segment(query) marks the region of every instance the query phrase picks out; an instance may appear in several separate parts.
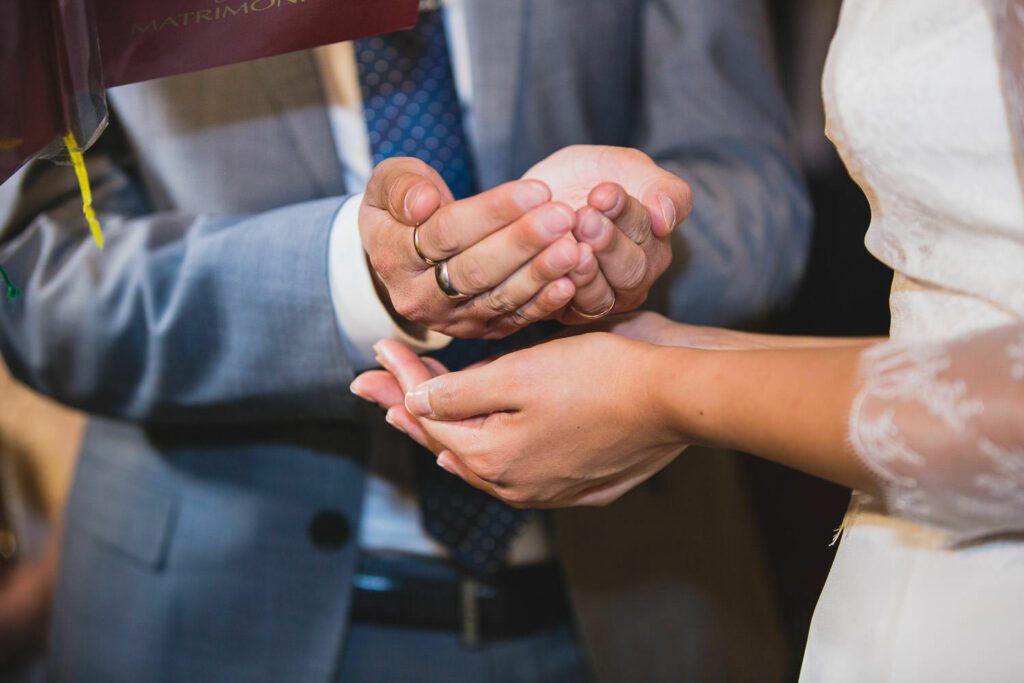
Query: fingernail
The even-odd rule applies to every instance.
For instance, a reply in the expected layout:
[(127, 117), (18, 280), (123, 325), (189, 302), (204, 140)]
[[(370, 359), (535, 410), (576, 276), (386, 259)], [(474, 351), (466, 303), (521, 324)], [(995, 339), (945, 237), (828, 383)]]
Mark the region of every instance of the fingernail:
[(555, 282), (551, 291), (551, 300), (554, 305), (562, 305), (569, 302), (575, 293), (575, 289), (569, 280), (564, 279)]
[(560, 236), (571, 230), (574, 216), (567, 215), (568, 210), (553, 204), (550, 208), (544, 211), (538, 216), (538, 220), (542, 229), (548, 234), (553, 237)]
[(406, 195), (404, 202), (404, 210), (407, 217), (412, 217), (414, 208), (419, 197), (422, 193), (424, 189), (424, 183), (419, 183), (409, 190)]
[(668, 196), (669, 195), (662, 194), (659, 200), (662, 208), (663, 216), (667, 227), (670, 231), (675, 228), (677, 224), (677, 217), (675, 205)]
[(414, 415), (421, 416), (427, 416), (431, 415), (432, 411), (430, 400), (429, 382), (425, 382), (407, 393), (405, 397), (405, 405), (407, 410)]
[(550, 194), (546, 186), (538, 182), (525, 182), (520, 184), (515, 188), (514, 197), (516, 202), (522, 210), (526, 211), (541, 205), (549, 200)]
[(587, 211), (581, 219), (580, 232), (584, 239), (595, 241), (603, 234), (604, 225), (599, 213)]
[(449, 473), (458, 476), (451, 462), (450, 457), (447, 451), (444, 451), (437, 457), (436, 464)]
[(373, 400), (363, 391), (359, 385), (359, 378), (356, 378), (349, 386), (350, 391), (355, 395), (364, 400), (371, 401)]
[(595, 262), (593, 249), (588, 243), (582, 243), (579, 247), (580, 256), (579, 257), (579, 261), (576, 267), (576, 272), (580, 274), (589, 274), (591, 271), (591, 267)]
[(558, 271), (564, 271), (569, 269), (575, 265), (573, 255), (568, 249), (561, 247), (552, 251), (547, 257), (548, 266), (552, 269)]
[(394, 364), (394, 359), (391, 351), (386, 344), (378, 343), (373, 348), (377, 355), (377, 360), (382, 366), (387, 367)]
[(385, 418), (386, 422), (394, 428), (403, 433), (403, 434), (407, 434), (406, 430), (399, 424), (395, 416), (395, 408), (392, 408), (387, 411)]

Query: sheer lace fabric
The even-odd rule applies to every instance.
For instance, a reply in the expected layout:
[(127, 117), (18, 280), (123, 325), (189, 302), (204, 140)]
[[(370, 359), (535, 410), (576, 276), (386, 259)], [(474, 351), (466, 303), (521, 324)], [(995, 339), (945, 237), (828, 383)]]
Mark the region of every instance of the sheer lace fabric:
[[(912, 337), (915, 341), (891, 341), (866, 352), (862, 367), (863, 384), (850, 415), (850, 441), (856, 453), (881, 482), (888, 513), (950, 531), (955, 541), (1005, 532), (1024, 531), (1024, 322), (996, 327), (991, 319), (1021, 320), (1024, 291), (1015, 291), (1024, 263), (1019, 258), (1021, 227), (1013, 210), (996, 219), (976, 214), (975, 240), (947, 241), (964, 255), (959, 268), (946, 268), (947, 280), (962, 291), (972, 291), (978, 304), (959, 312), (951, 295), (918, 296), (894, 287), (893, 306), (894, 338)], [(1024, 0), (987, 0), (1007, 125), (1020, 189), (1024, 197)], [(988, 261), (972, 259), (967, 253), (971, 241), (987, 249)], [(982, 236), (996, 232), (1009, 236), (997, 249)], [(978, 327), (982, 330), (944, 341), (923, 341)], [(924, 221), (929, 211), (917, 205), (914, 221), (903, 221), (904, 227)], [(922, 241), (920, 253), (938, 254), (936, 241)], [(956, 215), (939, 214), (938, 226), (955, 223)], [(969, 2), (955, 5), (969, 17)], [(994, 279), (992, 268), (1000, 271), (1005, 279)], [(943, 326), (951, 333), (938, 334)]]
[(1024, 324), (1014, 324), (937, 342), (888, 342), (865, 352), (862, 367), (863, 384), (851, 412), (850, 441), (856, 453), (881, 481), (888, 512), (953, 532), (955, 538), (966, 539), (1003, 532), (1024, 531)]

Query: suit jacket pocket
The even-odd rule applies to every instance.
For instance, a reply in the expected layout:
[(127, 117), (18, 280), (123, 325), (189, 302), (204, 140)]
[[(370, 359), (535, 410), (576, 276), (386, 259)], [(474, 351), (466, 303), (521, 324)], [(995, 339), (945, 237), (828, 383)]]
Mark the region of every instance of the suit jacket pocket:
[(161, 481), (156, 472), (149, 471), (131, 458), (143, 455), (132, 453), (110, 457), (100, 454), (87, 448), (83, 453), (78, 469), (73, 493), (68, 508), (68, 533), (85, 533), (124, 556), (153, 569), (160, 569), (165, 561), (172, 530), (177, 514), (177, 493), (169, 482)]

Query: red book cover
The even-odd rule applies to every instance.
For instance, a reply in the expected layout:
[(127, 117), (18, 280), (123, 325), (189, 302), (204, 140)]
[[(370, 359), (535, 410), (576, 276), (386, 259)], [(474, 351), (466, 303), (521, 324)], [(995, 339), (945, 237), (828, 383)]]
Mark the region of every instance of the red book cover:
[(416, 23), (419, 0), (94, 0), (105, 86), (112, 86), (269, 56), (352, 39), (410, 28)]
[(66, 133), (72, 131), (83, 146), (89, 142), (91, 133), (102, 128), (103, 88), (281, 54), (332, 43), (411, 28), (417, 19), (419, 0), (0, 0), (0, 184), (39, 152), (57, 150)]

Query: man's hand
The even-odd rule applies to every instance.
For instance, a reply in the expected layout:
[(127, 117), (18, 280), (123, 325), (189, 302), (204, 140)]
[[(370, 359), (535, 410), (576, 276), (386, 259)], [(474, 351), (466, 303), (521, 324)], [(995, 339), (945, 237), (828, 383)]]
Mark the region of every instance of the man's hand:
[(559, 339), (495, 359), (488, 364), (451, 374), (434, 361), (420, 359), (404, 345), (387, 339), (377, 345), (380, 363), (388, 370), (363, 373), (352, 385), (353, 392), (388, 409), (388, 421), (440, 456), (438, 464), (472, 484), (518, 507), (555, 507), (608, 504), (667, 465), (686, 447), (686, 438), (672, 430), (650, 390), (650, 382), (659, 370), (652, 346), (611, 334), (593, 333)]
[[(548, 318), (566, 307), (577, 291), (569, 275), (579, 264), (579, 247), (571, 233), (576, 225), (576, 214), (565, 203), (551, 201), (551, 191), (542, 180), (516, 180), (462, 201), (455, 201), (440, 176), (425, 163), (413, 158), (393, 158), (378, 164), (368, 185), (359, 214), (360, 235), (372, 267), (398, 316), (452, 336), (467, 338), (502, 338), (533, 322)], [(452, 287), (471, 298), (461, 301), (449, 298), (438, 287), (434, 268), (417, 255), (413, 241), (414, 226), (418, 226), (418, 240), (423, 255), (434, 261), (446, 261)]]
[(550, 187), (555, 200), (564, 202), (577, 211), (578, 217), (574, 234), (580, 244), (580, 262), (570, 275), (577, 289), (573, 302), (560, 317), (562, 322), (572, 324), (591, 322), (593, 317), (632, 310), (644, 302), (652, 285), (667, 268), (672, 258), (670, 234), (692, 212), (692, 194), (687, 182), (660, 168), (648, 155), (634, 149), (601, 146), (579, 145), (563, 149), (537, 164), (525, 174), (524, 178), (542, 180)]

